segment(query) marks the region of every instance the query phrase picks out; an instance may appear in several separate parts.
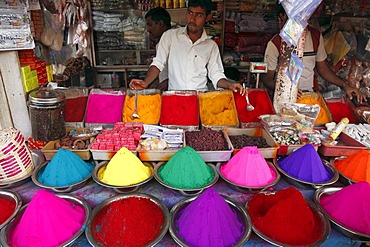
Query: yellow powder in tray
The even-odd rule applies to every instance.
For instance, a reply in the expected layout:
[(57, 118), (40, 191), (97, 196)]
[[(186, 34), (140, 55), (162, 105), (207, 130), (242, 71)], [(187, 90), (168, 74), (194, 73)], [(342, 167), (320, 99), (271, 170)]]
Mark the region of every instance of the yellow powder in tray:
[(315, 124), (324, 124), (330, 122), (328, 113), (327, 112), (325, 107), (320, 101), (315, 99), (312, 97), (303, 97), (299, 99), (297, 99), (297, 103), (312, 105), (314, 105), (316, 104), (320, 106), (320, 111), (317, 118), (315, 122)]
[(138, 101), (137, 112), (140, 117), (139, 119), (131, 118), (134, 111), (135, 96), (131, 96), (127, 95), (126, 96), (123, 109), (123, 122), (141, 122), (145, 124), (157, 124), (159, 123), (161, 104), (161, 94), (145, 95), (138, 93)]
[(238, 118), (236, 112), (235, 104), (232, 92), (228, 90), (223, 91), (216, 91), (203, 93), (199, 93), (200, 116), (203, 126), (234, 126), (238, 125)]

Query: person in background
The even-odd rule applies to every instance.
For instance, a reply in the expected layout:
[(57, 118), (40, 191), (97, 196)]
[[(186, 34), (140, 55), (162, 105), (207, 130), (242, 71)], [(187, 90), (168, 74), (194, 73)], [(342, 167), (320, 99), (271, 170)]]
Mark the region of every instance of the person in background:
[(207, 91), (207, 77), (211, 80), (214, 87), (229, 89), (235, 92), (239, 91), (242, 95), (246, 95), (246, 89), (239, 84), (228, 81), (225, 76), (218, 46), (213, 40), (208, 37), (204, 28), (204, 24), (211, 18), (212, 0), (189, 0), (187, 10), (187, 26), (168, 30), (162, 36), (158, 44), (157, 54), (149, 68), (144, 80), (136, 79), (132, 79), (130, 83), (130, 88), (138, 90), (147, 88), (149, 84), (153, 81), (164, 68), (168, 65), (168, 90), (188, 90)]
[[(150, 49), (156, 48), (159, 41), (163, 33), (171, 28), (171, 19), (170, 15), (167, 10), (161, 7), (157, 7), (149, 10), (145, 15), (146, 25), (147, 30), (150, 36)], [(167, 90), (168, 86), (168, 70), (166, 66), (161, 72), (157, 78), (147, 87), (150, 88), (157, 88), (163, 91)]]
[[(303, 61), (305, 68), (299, 80), (298, 85), (300, 93), (306, 91), (314, 91), (314, 83), (315, 71), (323, 78), (330, 83), (341, 87), (351, 100), (355, 94), (359, 102), (366, 101), (365, 95), (356, 88), (352, 87), (343, 79), (337, 76), (331, 69), (327, 63), (326, 59), (327, 57), (324, 46), (324, 41), (320, 31), (308, 25), (307, 28), (307, 32), (304, 47), (304, 52)], [(277, 70), (280, 53), (281, 36), (277, 33), (268, 43), (265, 51), (264, 60), (267, 64), (268, 68), (268, 73), (261, 76), (265, 87), (273, 92), (275, 89), (275, 78)], [(281, 30), (288, 18), (282, 6), (278, 5), (277, 11), (278, 11), (279, 26)]]

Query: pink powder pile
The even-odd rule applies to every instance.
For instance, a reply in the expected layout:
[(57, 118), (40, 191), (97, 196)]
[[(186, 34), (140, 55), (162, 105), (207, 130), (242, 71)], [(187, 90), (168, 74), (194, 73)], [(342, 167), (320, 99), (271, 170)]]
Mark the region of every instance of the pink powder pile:
[(228, 161), (225, 165), (221, 166), (220, 170), (222, 175), (229, 180), (239, 185), (254, 187), (264, 186), (269, 184), (275, 180), (276, 174), (274, 170), (269, 166), (264, 158), (261, 154), (256, 146), (247, 146), (243, 148)]
[(321, 197), (320, 204), (325, 211), (336, 221), (342, 225), (349, 229), (354, 230), (363, 234), (370, 235), (370, 184), (366, 182), (358, 182), (358, 183), (350, 185), (332, 194), (328, 195), (324, 195)]
[(81, 228), (86, 218), (84, 208), (71, 202), (59, 197), (48, 191), (43, 190), (39, 190), (26, 208), (20, 220), (16, 226), (10, 238), (10, 245), (14, 247), (31, 246), (45, 247), (48, 246), (58, 246), (72, 238)]

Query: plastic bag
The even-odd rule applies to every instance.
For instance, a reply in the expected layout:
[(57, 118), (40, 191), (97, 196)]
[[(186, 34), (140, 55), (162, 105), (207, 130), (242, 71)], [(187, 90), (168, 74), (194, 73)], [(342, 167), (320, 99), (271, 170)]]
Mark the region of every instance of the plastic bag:
[(280, 35), (289, 46), (297, 46), (299, 40), (304, 30), (307, 25), (307, 22), (294, 20), (294, 19), (289, 18), (287, 22), (285, 24), (283, 28), (280, 32)]
[(297, 84), (305, 67), (302, 60), (295, 54), (293, 53), (291, 53), (291, 59), (290, 59), (288, 68), (286, 71), (287, 74), (293, 84)]

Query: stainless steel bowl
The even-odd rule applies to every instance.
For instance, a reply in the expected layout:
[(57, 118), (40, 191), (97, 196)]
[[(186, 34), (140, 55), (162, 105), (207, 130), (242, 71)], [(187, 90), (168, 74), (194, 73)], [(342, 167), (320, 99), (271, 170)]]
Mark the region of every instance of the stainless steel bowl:
[(99, 169), (104, 168), (108, 165), (109, 161), (104, 161), (102, 162), (97, 164), (94, 169), (92, 173), (92, 177), (95, 182), (100, 185), (104, 187), (110, 188), (114, 190), (118, 193), (131, 193), (136, 191), (144, 184), (150, 181), (153, 177), (153, 165), (150, 163), (144, 162), (143, 164), (150, 168), (152, 172), (152, 174), (146, 179), (138, 183), (130, 185), (124, 186), (118, 186), (107, 184), (101, 181), (98, 177)]
[(214, 177), (212, 181), (208, 184), (204, 186), (196, 188), (189, 189), (185, 188), (177, 188), (164, 182), (160, 177), (158, 174), (158, 171), (160, 167), (166, 164), (165, 162), (161, 162), (157, 164), (154, 169), (154, 176), (157, 181), (164, 186), (171, 189), (176, 190), (183, 195), (188, 196), (192, 196), (197, 195), (203, 192), (203, 190), (210, 187), (216, 183), (218, 181), (219, 177), (219, 176), (214, 165), (207, 163), (205, 164), (207, 165), (212, 168), (212, 169), (214, 173)]
[[(318, 215), (321, 221), (323, 230), (322, 234), (320, 239), (313, 243), (309, 245), (304, 245), (307, 247), (314, 247), (319, 246), (326, 241), (329, 236), (331, 230), (330, 223), (318, 209), (312, 201), (306, 199), (306, 201), (310, 207), (314, 214)], [(264, 240), (273, 245), (278, 246), (284, 247), (287, 246), (291, 246), (290, 244), (284, 243), (279, 242), (268, 236), (262, 232), (257, 229), (253, 224), (252, 228), (255, 233)], [(246, 208), (248, 208), (248, 204), (247, 203)]]
[(50, 190), (61, 193), (64, 193), (76, 190), (80, 188), (85, 185), (86, 182), (91, 178), (91, 174), (89, 175), (84, 179), (80, 181), (70, 185), (66, 186), (51, 186), (44, 184), (39, 181), (39, 173), (43, 172), (45, 169), (49, 161), (45, 161), (42, 165), (36, 167), (36, 168), (32, 174), (32, 181), (38, 186), (42, 188), (50, 189)]
[(236, 183), (232, 181), (231, 181), (225, 177), (223, 175), (221, 172), (221, 166), (225, 164), (219, 163), (217, 163), (217, 171), (221, 178), (222, 178), (228, 183), (236, 190), (243, 193), (258, 193), (267, 190), (271, 187), (278, 183), (280, 179), (280, 175), (276, 169), (271, 162), (267, 162), (267, 163), (271, 169), (272, 168), (276, 175), (276, 177), (274, 181), (273, 181), (269, 184), (262, 186), (254, 186), (254, 187), (242, 185)]
[(9, 217), (7, 220), (6, 220), (1, 224), (0, 225), (0, 230), (10, 222), (16, 215), (20, 209), (22, 205), (22, 201), (20, 196), (17, 192), (8, 190), (0, 190), (0, 197), (3, 198), (14, 201), (15, 203), (15, 208), (13, 212)]
[(354, 184), (357, 182), (349, 178), (343, 174), (335, 167), (334, 163), (339, 160), (342, 160), (347, 158), (347, 156), (341, 156), (330, 160), (330, 163), (333, 168), (338, 172), (339, 176), (339, 181), (343, 183), (345, 185), (349, 185)]
[[(169, 230), (171, 235), (175, 242), (181, 246), (188, 246), (186, 242), (178, 235), (178, 228), (176, 222), (180, 216), (180, 212), (193, 201), (198, 197), (196, 196), (194, 197), (188, 198), (181, 201), (174, 205), (170, 211), (171, 215), (170, 225)], [(229, 205), (237, 214), (239, 219), (242, 219), (245, 229), (244, 233), (239, 241), (232, 246), (239, 247), (244, 245), (248, 240), (251, 234), (251, 230), (252, 226), (251, 220), (248, 214), (242, 205), (233, 201), (227, 197), (223, 196), (225, 200)]]
[(158, 206), (161, 210), (164, 216), (164, 224), (162, 225), (160, 234), (151, 242), (145, 246), (154, 246), (166, 235), (169, 225), (170, 218), (169, 211), (162, 201), (155, 197), (147, 194), (141, 193), (132, 193), (130, 194), (121, 194), (107, 199), (97, 206), (94, 209), (92, 213), (90, 222), (87, 225), (85, 232), (86, 237), (89, 242), (92, 246), (103, 246), (93, 237), (92, 230), (92, 224), (94, 220), (101, 210), (107, 206), (108, 206), (114, 202), (123, 200), (134, 197), (139, 198), (145, 198), (150, 200)]
[(351, 238), (360, 240), (361, 241), (370, 241), (370, 235), (367, 235), (348, 228), (338, 222), (334, 219), (322, 208), (320, 203), (321, 197), (322, 196), (331, 194), (341, 190), (344, 187), (324, 187), (317, 190), (316, 191), (314, 196), (314, 200), (316, 204), (319, 209), (325, 216), (327, 218), (333, 223), (334, 228), (338, 230), (338, 231)]
[[(70, 239), (60, 244), (59, 246), (67, 247), (68, 246), (73, 242), (85, 231), (85, 227), (89, 222), (90, 221), (91, 209), (86, 200), (81, 197), (75, 195), (69, 194), (61, 194), (63, 193), (55, 195), (59, 197), (69, 201), (84, 208), (86, 218), (82, 225), (80, 230), (73, 235)], [(10, 247), (9, 241), (7, 240), (11, 239), (11, 237), (15, 228), (21, 219), (28, 205), (28, 203), (21, 208), (16, 216), (10, 222), (10, 223), (1, 230), (0, 240), (1, 246), (6, 247)]]
[[(15, 187), (20, 185), (30, 180), (34, 169), (29, 173), (22, 177), (12, 181), (4, 183), (0, 183), (0, 189), (5, 189)], [(41, 152), (36, 152), (31, 150), (31, 157), (35, 168), (41, 165), (45, 160), (45, 158)]]
[(330, 170), (333, 176), (328, 181), (315, 183), (298, 179), (299, 178), (294, 177), (283, 170), (279, 165), (276, 158), (275, 160), (274, 158), (273, 163), (280, 173), (281, 173), (290, 180), (290, 182), (298, 187), (302, 187), (302, 185), (306, 186), (310, 186), (316, 189), (320, 188), (320, 187), (329, 185), (333, 184), (338, 181), (339, 176), (338, 171), (333, 167), (326, 160), (322, 160), (324, 166)]

